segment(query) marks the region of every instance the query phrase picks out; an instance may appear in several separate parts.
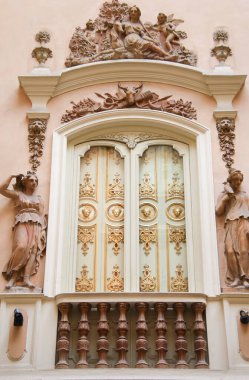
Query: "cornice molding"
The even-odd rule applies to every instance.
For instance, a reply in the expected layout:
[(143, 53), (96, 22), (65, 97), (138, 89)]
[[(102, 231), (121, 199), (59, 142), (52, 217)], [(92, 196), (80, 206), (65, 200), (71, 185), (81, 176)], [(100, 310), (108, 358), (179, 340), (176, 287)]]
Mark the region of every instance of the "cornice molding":
[(101, 62), (87, 64), (63, 70), (59, 73), (53, 74), (47, 69), (41, 68), (34, 71), (32, 75), (19, 76), (19, 81), (21, 86), (32, 103), (32, 112), (47, 112), (47, 104), (50, 99), (68, 92), (89, 86), (121, 81), (135, 81), (150, 82), (171, 85), (180, 87), (198, 92), (214, 98), (217, 103), (217, 107), (216, 112), (223, 111), (230, 111), (234, 110), (232, 103), (235, 97), (242, 87), (246, 79), (246, 75), (235, 74), (225, 66), (217, 71), (209, 72), (190, 66), (170, 62), (131, 60), (119, 60), (115, 61)]

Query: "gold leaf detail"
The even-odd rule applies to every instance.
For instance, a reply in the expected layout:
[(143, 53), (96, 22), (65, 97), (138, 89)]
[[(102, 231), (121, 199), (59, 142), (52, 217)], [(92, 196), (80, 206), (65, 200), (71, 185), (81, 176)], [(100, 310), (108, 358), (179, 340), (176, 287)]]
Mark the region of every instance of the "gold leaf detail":
[(78, 242), (81, 242), (82, 244), (82, 252), (84, 256), (87, 255), (89, 248), (89, 243), (94, 243), (95, 235), (95, 228), (93, 227), (88, 227), (90, 228), (79, 226), (78, 227)]
[(80, 278), (76, 278), (76, 282), (75, 287), (76, 292), (89, 292), (93, 290), (94, 288), (93, 284), (93, 280), (92, 278), (88, 278), (88, 267), (85, 265), (82, 266), (81, 276)]
[(149, 172), (144, 174), (143, 183), (141, 184), (139, 184), (139, 194), (140, 198), (145, 198), (149, 197), (150, 198), (157, 199), (156, 190), (156, 186), (153, 184), (151, 184), (151, 180)]
[(146, 255), (149, 255), (151, 249), (151, 245), (152, 243), (156, 243), (157, 239), (156, 234), (156, 228), (140, 228), (139, 235), (140, 243), (143, 243), (143, 248)]
[(119, 267), (116, 263), (116, 265), (114, 265), (111, 278), (107, 278), (107, 289), (112, 292), (116, 292), (123, 291), (124, 289), (124, 281), (122, 277), (121, 276)]
[(188, 290), (188, 282), (187, 278), (184, 278), (184, 272), (182, 268), (182, 265), (178, 264), (176, 267), (176, 277), (171, 277), (171, 291), (174, 292), (187, 292)]
[(149, 267), (149, 265), (144, 265), (143, 275), (144, 276), (140, 277), (140, 291), (148, 292), (152, 292), (156, 290), (156, 277), (151, 276), (151, 271)]
[(173, 175), (172, 180), (172, 184), (168, 185), (168, 197), (171, 198), (177, 197), (184, 198), (184, 184), (182, 183), (180, 183), (180, 178), (179, 173), (175, 172)]
[(117, 255), (119, 254), (120, 249), (120, 245), (121, 241), (123, 244), (124, 240), (124, 233), (123, 228), (109, 228), (108, 231), (108, 243), (114, 243), (112, 249), (114, 254)]
[(115, 198), (124, 198), (124, 186), (121, 182), (120, 174), (118, 173), (117, 172), (114, 176), (113, 183), (111, 184), (109, 184), (108, 191), (108, 199)]
[(177, 254), (180, 254), (182, 248), (181, 243), (185, 243), (186, 241), (186, 233), (185, 228), (175, 227), (170, 227), (169, 237), (171, 243), (175, 243), (175, 249)]
[(83, 184), (80, 184), (80, 198), (88, 197), (93, 198), (95, 198), (96, 193), (95, 192), (95, 186), (96, 185), (92, 184), (92, 179), (90, 173), (86, 173), (83, 180)]

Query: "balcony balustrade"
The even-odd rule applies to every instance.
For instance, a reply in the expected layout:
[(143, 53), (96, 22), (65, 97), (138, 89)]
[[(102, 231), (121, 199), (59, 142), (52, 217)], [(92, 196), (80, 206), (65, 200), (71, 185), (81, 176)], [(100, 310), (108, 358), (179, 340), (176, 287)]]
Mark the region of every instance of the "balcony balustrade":
[(56, 368), (107, 368), (111, 367), (122, 368), (134, 367), (139, 368), (208, 368), (208, 358), (205, 319), (205, 310), (206, 306), (204, 302), (180, 302), (119, 302), (115, 303), (107, 302), (63, 302), (58, 305), (59, 313), (56, 356)]

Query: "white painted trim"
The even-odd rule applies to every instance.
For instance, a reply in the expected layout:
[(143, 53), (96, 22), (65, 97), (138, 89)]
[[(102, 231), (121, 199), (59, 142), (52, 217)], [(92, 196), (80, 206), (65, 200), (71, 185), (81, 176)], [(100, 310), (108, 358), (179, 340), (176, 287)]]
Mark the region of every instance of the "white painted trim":
[[(196, 197), (198, 205), (195, 210), (199, 215), (195, 216), (194, 223), (198, 224), (194, 230), (198, 235), (193, 237), (195, 254), (202, 256), (202, 265), (200, 278), (203, 278), (203, 284), (196, 290), (205, 292), (208, 296), (214, 296), (220, 293), (219, 279), (218, 258), (216, 242), (215, 219), (214, 211), (215, 207), (213, 195), (212, 164), (210, 142), (210, 134), (207, 128), (196, 122), (174, 115), (152, 110), (124, 109), (103, 112), (85, 117), (60, 126), (54, 133), (51, 186), (47, 254), (44, 291), (45, 295), (53, 296), (63, 292), (61, 284), (62, 269), (61, 264), (63, 255), (68, 255), (68, 246), (63, 236), (69, 231), (65, 231), (65, 221), (66, 207), (70, 207), (70, 201), (66, 196), (66, 185), (69, 181), (65, 174), (72, 163), (70, 156), (67, 152), (67, 146), (88, 140), (101, 139), (101, 134), (141, 131), (148, 131), (163, 134), (166, 139), (172, 139), (180, 141), (192, 147), (196, 145), (197, 168), (198, 172), (197, 177), (197, 192)], [(131, 288), (134, 292), (137, 286), (132, 282)], [(67, 292), (73, 286), (67, 285)]]

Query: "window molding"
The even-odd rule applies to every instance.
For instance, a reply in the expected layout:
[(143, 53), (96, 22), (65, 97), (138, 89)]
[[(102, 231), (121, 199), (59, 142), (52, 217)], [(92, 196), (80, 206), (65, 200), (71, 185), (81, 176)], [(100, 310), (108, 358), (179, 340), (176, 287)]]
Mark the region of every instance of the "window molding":
[(56, 129), (53, 138), (53, 148), (49, 216), (47, 253), (44, 288), (44, 294), (51, 297), (63, 292), (61, 287), (62, 277), (62, 257), (70, 252), (64, 252), (63, 248), (65, 232), (64, 223), (65, 208), (70, 202), (66, 201), (66, 175), (68, 167), (72, 164), (72, 147), (77, 143), (92, 139), (100, 139), (101, 134), (116, 133), (134, 131), (152, 131), (165, 136), (165, 139), (172, 139), (180, 141), (189, 145), (190, 157), (193, 167), (194, 173), (198, 173), (197, 178), (191, 190), (198, 199), (196, 203), (200, 206), (198, 212), (192, 213), (193, 221), (193, 226), (198, 226), (199, 231), (193, 230), (194, 238), (199, 245), (201, 251), (194, 259), (199, 260), (198, 267), (200, 271), (197, 275), (196, 282), (202, 284), (196, 291), (212, 296), (219, 293), (219, 278), (214, 207), (210, 132), (206, 127), (196, 122), (178, 116), (157, 111), (136, 109), (125, 109), (123, 110), (114, 110), (87, 116), (83, 118), (75, 120)]

